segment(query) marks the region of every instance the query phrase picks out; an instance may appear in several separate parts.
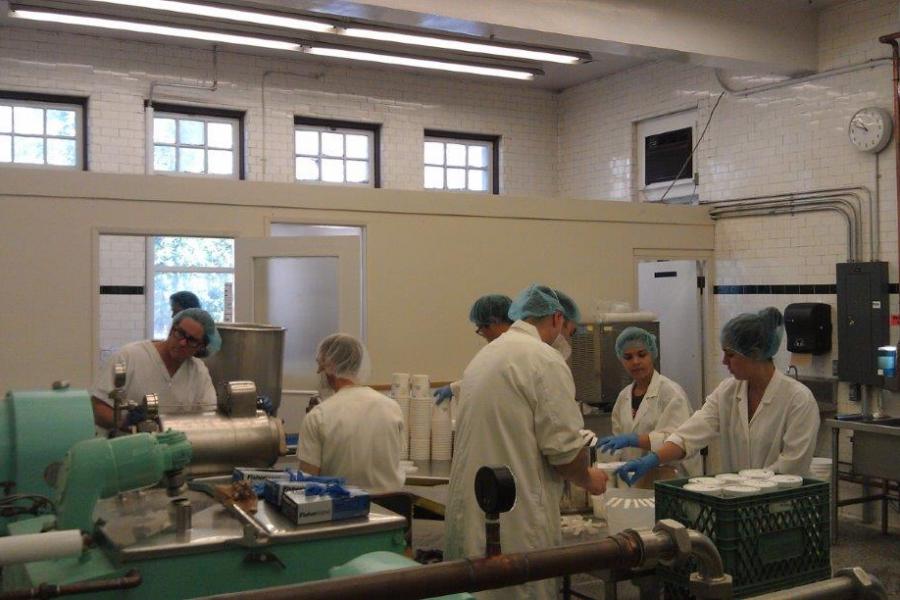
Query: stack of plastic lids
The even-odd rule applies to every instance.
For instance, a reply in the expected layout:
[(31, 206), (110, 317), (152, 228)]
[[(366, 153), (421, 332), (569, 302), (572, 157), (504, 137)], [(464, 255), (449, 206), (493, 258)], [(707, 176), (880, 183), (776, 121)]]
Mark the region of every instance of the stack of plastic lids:
[(401, 458), (405, 459), (409, 457), (410, 406), (410, 375), (407, 373), (393, 373), (392, 377), (391, 392), (391, 397), (398, 402), (402, 412), (405, 426), (406, 434), (403, 439), (403, 444), (401, 448)]
[(759, 493), (760, 489), (751, 485), (735, 484), (729, 484), (721, 487), (722, 495), (725, 497), (740, 497), (753, 495)]
[(813, 457), (810, 469), (810, 474), (812, 478), (827, 481), (831, 481), (832, 469), (832, 459), (824, 457)]
[(803, 478), (797, 475), (779, 474), (772, 477), (770, 481), (777, 483), (779, 487), (783, 489), (799, 487), (803, 485)]
[(722, 487), (718, 485), (713, 485), (698, 483), (690, 483), (690, 482), (683, 486), (684, 490), (718, 497), (722, 496)]
[(779, 489), (779, 485), (775, 482), (771, 481), (771, 479), (747, 479), (743, 485), (757, 488), (758, 491), (763, 492), (769, 492)]
[(715, 477), (700, 476), (696, 477), (689, 478), (689, 483), (693, 484), (697, 484), (716, 487), (722, 487), (723, 482)]
[(746, 478), (734, 473), (725, 473), (721, 474), (717, 474), (715, 478), (720, 481), (722, 486), (729, 485), (739, 485), (743, 484)]
[(410, 451), (409, 455), (412, 460), (430, 460), (431, 426), (432, 408), (435, 404), (430, 392), (429, 379), (427, 375), (412, 375), (410, 379), (411, 383), (410, 414), (409, 422), (410, 440)]
[(738, 472), (739, 476), (749, 480), (766, 480), (770, 479), (774, 476), (774, 472), (768, 469), (745, 469)]
[(431, 460), (440, 461), (448, 461), (451, 459), (452, 447), (452, 432), (450, 402), (444, 402), (433, 408), (431, 424)]

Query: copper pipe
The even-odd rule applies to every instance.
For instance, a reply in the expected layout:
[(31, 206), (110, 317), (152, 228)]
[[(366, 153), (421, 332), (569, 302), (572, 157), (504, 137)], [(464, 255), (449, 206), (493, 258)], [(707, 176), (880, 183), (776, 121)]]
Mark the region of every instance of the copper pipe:
[[(636, 532), (627, 531), (600, 541), (563, 547), (500, 555), (496, 557), (458, 560), (397, 570), (315, 582), (213, 596), (217, 600), (323, 600), (364, 598), (372, 600), (409, 600), (438, 596), (465, 591), (472, 592), (518, 585), (523, 583), (601, 568), (624, 569), (635, 567), (644, 562), (646, 554), (641, 538)], [(675, 552), (675, 543), (671, 540), (657, 547)]]
[(38, 598), (43, 599), (69, 595), (100, 592), (135, 588), (143, 582), (139, 571), (134, 569), (127, 572), (124, 576), (119, 578), (90, 581), (64, 585), (42, 584), (40, 586), (28, 589), (16, 590), (5, 592), (0, 592), (0, 600), (21, 600)]
[[(894, 123), (893, 132), (895, 147), (895, 168), (897, 203), (897, 218), (898, 232), (900, 232), (900, 52), (897, 40), (900, 36), (900, 31), (892, 34), (879, 37), (880, 43), (890, 44), (892, 48), (893, 74), (893, 86), (892, 90), (893, 98), (893, 117)], [(900, 265), (900, 239), (898, 239), (898, 265)]]

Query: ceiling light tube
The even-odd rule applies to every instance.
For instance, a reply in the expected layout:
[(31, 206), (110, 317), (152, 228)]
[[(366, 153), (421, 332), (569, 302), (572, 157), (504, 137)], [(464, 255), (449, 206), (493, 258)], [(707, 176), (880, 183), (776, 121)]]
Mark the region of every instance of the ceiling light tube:
[(305, 52), (314, 55), (386, 64), (444, 71), (523, 80), (532, 80), (535, 73), (530, 71), (491, 67), (418, 58), (404, 56), (317, 46), (302, 48)]
[(10, 17), (26, 20), (64, 24), (143, 33), (205, 41), (282, 50), (297, 51), (301, 49), (297, 43), (240, 35), (236, 35), (189, 28), (174, 27), (137, 22), (93, 17), (63, 13), (26, 10), (13, 10), (8, 13)]
[(529, 60), (567, 64), (573, 64), (580, 61), (581, 57), (577, 55), (550, 51), (543, 51), (450, 39), (363, 28), (350, 27), (337, 29), (338, 33), (352, 37), (421, 46)]
[(303, 19), (253, 11), (249, 11), (171, 0), (88, 0), (88, 1), (132, 7), (173, 12), (195, 16), (215, 18), (245, 23), (250, 23), (298, 30), (333, 33), (335, 29), (331, 24)]

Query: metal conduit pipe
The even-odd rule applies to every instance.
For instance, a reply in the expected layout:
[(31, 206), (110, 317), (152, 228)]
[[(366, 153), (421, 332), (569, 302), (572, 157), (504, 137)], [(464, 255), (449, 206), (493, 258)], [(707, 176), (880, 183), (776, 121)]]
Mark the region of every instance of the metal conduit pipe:
[[(892, 57), (893, 77), (892, 81), (893, 111), (894, 124), (893, 133), (895, 149), (895, 170), (896, 184), (895, 191), (896, 195), (898, 232), (900, 232), (900, 48), (898, 48), (898, 38), (900, 38), (900, 32), (896, 32), (891, 34), (879, 37), (879, 42), (891, 45)], [(898, 237), (898, 260), (900, 260), (900, 237)]]
[[(710, 211), (710, 216), (714, 219), (719, 215), (740, 211), (761, 211), (761, 214), (793, 214), (803, 212), (810, 212), (809, 207), (820, 207), (824, 209), (839, 209), (841, 213), (847, 215), (848, 225), (852, 232), (851, 244), (853, 260), (859, 260), (863, 254), (860, 247), (861, 241), (861, 233), (856, 212), (852, 210), (852, 206), (845, 202), (825, 201), (821, 202), (812, 201), (785, 204), (781, 203), (769, 203), (749, 204), (732, 207), (718, 208)], [(841, 206), (850, 208), (850, 212), (845, 211)]]
[(716, 547), (710, 538), (696, 530), (688, 529), (688, 536), (690, 543), (691, 553), (697, 560), (699, 564), (699, 573), (701, 578), (714, 579), (721, 579), (724, 575), (724, 566), (720, 555)]
[[(324, 600), (362, 598), (370, 600), (410, 600), (439, 596), (466, 591), (471, 592), (501, 588), (569, 574), (604, 568), (625, 569), (640, 566), (653, 559), (681, 560), (692, 553), (691, 542), (696, 539), (699, 549), (698, 557), (708, 577), (699, 581), (700, 589), (715, 589), (730, 592), (731, 578), (721, 572), (721, 560), (708, 538), (698, 533), (691, 538), (688, 530), (675, 521), (663, 520), (651, 531), (628, 530), (596, 542), (493, 556), (488, 558), (473, 558), (301, 584), (212, 596), (213, 600)], [(715, 557), (710, 556), (710, 546)]]
[(855, 249), (856, 243), (851, 222), (851, 216), (843, 210), (837, 207), (831, 206), (824, 206), (822, 207), (800, 207), (792, 209), (765, 209), (745, 208), (747, 209), (736, 208), (729, 210), (724, 210), (710, 217), (715, 220), (727, 218), (743, 218), (761, 216), (765, 216), (788, 215), (800, 213), (817, 212), (836, 212), (842, 215), (847, 222), (847, 259), (849, 263), (858, 260)]
[(889, 65), (889, 59), (885, 58), (871, 59), (865, 62), (836, 68), (801, 77), (788, 79), (741, 90), (732, 88), (726, 84), (722, 76), (722, 69), (716, 68), (714, 72), (717, 81), (722, 88), (731, 95), (739, 97), (744, 97), (761, 92), (791, 86), (864, 69), (872, 68)]
[[(855, 232), (854, 252), (858, 260), (862, 258), (861, 242), (862, 238), (861, 211), (861, 200), (857, 194), (846, 194), (849, 198), (844, 195), (821, 195), (790, 197), (782, 200), (766, 199), (751, 199), (718, 203), (706, 203), (707, 207), (712, 205), (711, 214), (721, 208), (742, 207), (780, 207), (841, 204), (848, 207), (852, 213), (852, 226)], [(875, 255), (873, 227), (872, 220), (870, 215), (870, 256), (874, 261)]]
[(859, 566), (837, 571), (832, 579), (816, 582), (802, 586), (769, 593), (747, 599), (749, 600), (888, 600), (888, 594), (882, 583), (876, 578), (870, 575)]
[(38, 598), (43, 599), (78, 594), (94, 593), (135, 588), (142, 583), (142, 576), (136, 569), (132, 569), (123, 576), (118, 578), (89, 581), (62, 585), (45, 584), (32, 588), (0, 592), (0, 600), (21, 600)]
[[(701, 201), (700, 205), (711, 206), (730, 205), (739, 204), (750, 201), (763, 200), (773, 201), (780, 200), (841, 197), (848, 196), (853, 198), (860, 207), (857, 212), (861, 214), (861, 206), (862, 200), (860, 193), (865, 194), (869, 211), (869, 234), (870, 260), (876, 260), (877, 256), (879, 222), (878, 205), (871, 190), (863, 185), (839, 188), (824, 188), (777, 194), (741, 197), (714, 201)], [(861, 225), (857, 228), (861, 232)]]

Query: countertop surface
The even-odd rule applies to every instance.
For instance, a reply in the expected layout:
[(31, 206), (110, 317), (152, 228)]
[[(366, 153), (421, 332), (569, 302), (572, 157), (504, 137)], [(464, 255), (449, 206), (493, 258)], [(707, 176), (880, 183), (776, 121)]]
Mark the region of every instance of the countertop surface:
[[(900, 437), (900, 419), (894, 418), (886, 418), (888, 419), (865, 421), (853, 421), (833, 419), (825, 419), (824, 424), (831, 428), (846, 429), (871, 433), (895, 436)], [(893, 424), (885, 424), (888, 420)]]

